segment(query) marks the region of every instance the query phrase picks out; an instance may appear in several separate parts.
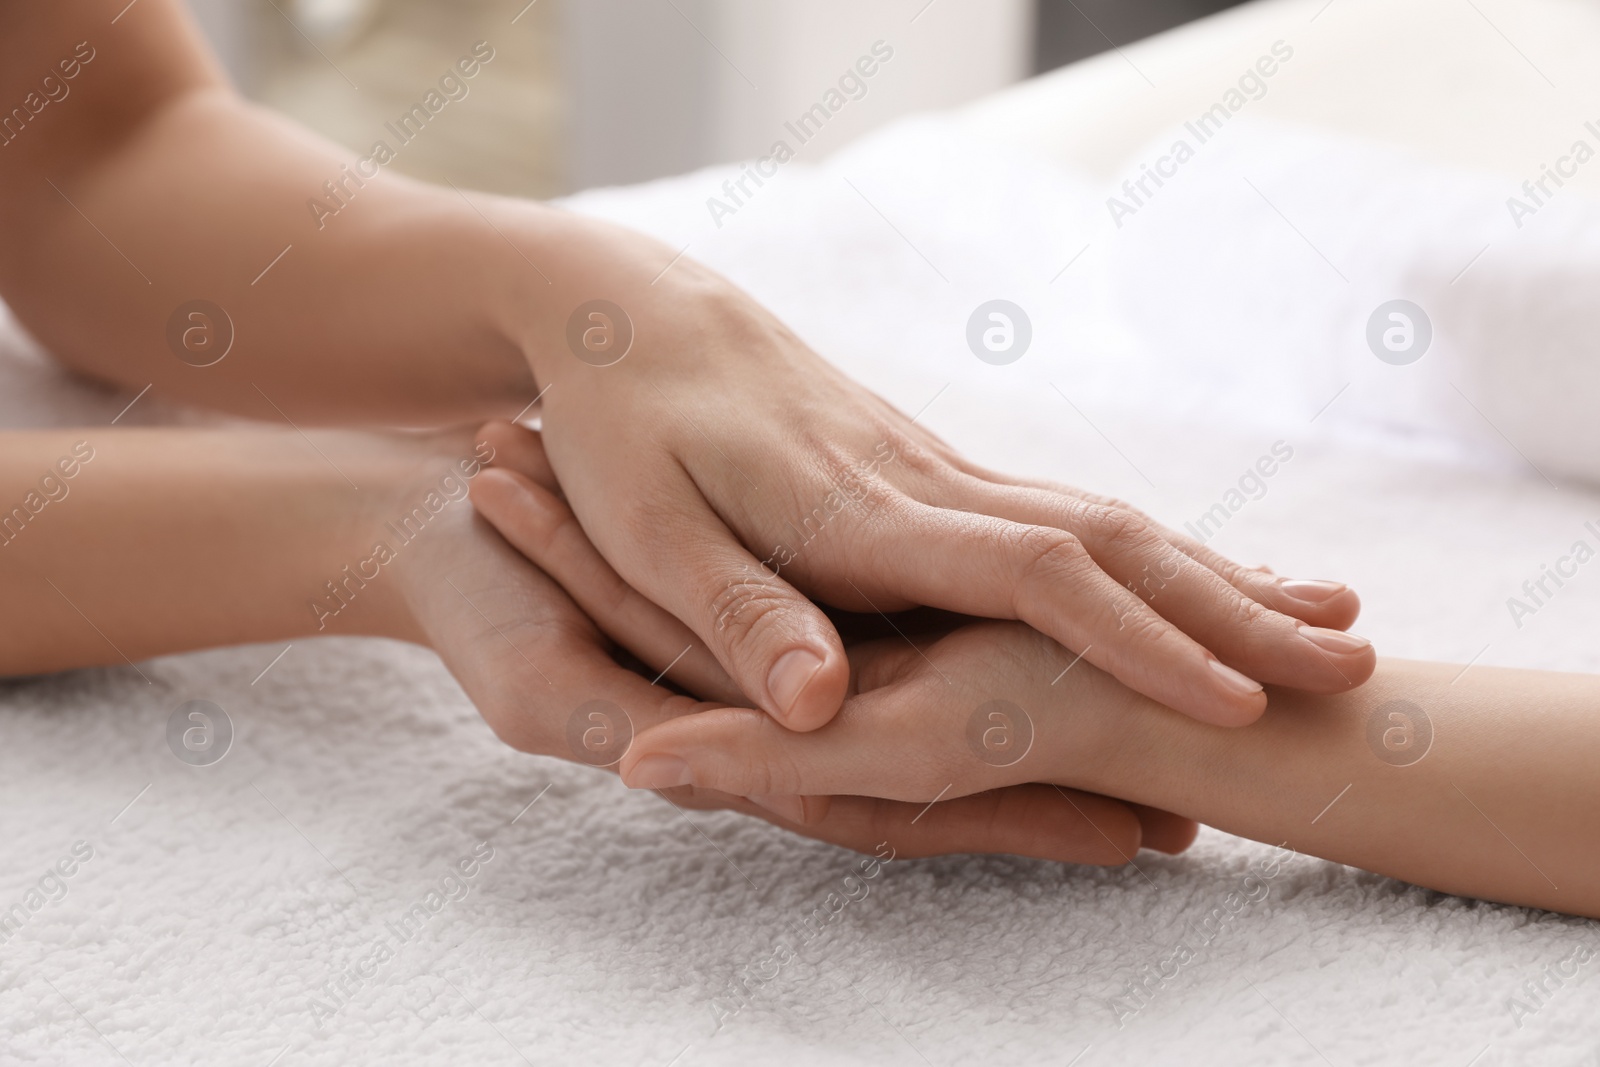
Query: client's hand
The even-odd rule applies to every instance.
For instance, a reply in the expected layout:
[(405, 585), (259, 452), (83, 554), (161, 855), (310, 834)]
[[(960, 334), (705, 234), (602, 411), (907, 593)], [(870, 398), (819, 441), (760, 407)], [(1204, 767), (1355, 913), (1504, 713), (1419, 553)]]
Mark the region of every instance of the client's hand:
[[(553, 491), (554, 484), (535, 436), (504, 423), (487, 426), (482, 434), (506, 468), (485, 470), (472, 486), (478, 508), (502, 516), (504, 536), (561, 580), (571, 597), (473, 515), (452, 511), (449, 535), (434, 542), (433, 555), (408, 578), (407, 598), (424, 631), (501, 739), (520, 749), (598, 764), (622, 758), (630, 728), (640, 732), (717, 708), (661, 688), (616, 663), (608, 637), (638, 653), (655, 671), (676, 660), (671, 678), (723, 701), (741, 702), (737, 690), (681, 624), (625, 585), (601, 558)], [(902, 802), (864, 797), (763, 797), (668, 783), (662, 792), (685, 806), (734, 808), (796, 829), (810, 836), (867, 852), (889, 839), (900, 856), (961, 852), (1002, 852), (1077, 863), (1121, 864), (1141, 846), (1180, 852), (1194, 837), (1193, 823), (1159, 811), (1051, 786), (1024, 785), (928, 806), (929, 797)], [(584, 750), (585, 719), (573, 728), (573, 712), (595, 700), (608, 701), (627, 715), (595, 726), (603, 752)]]
[[(628, 583), (684, 621), (704, 640), (754, 703), (794, 730), (815, 729), (836, 714), (850, 675), (839, 636), (812, 600), (854, 612), (892, 612), (920, 605), (976, 616), (1027, 621), (1151, 698), (1204, 721), (1235, 726), (1255, 720), (1267, 705), (1259, 681), (1324, 693), (1350, 689), (1365, 679), (1372, 663), (1363, 640), (1331, 631), (1353, 623), (1359, 604), (1354, 593), (1337, 583), (1288, 581), (1247, 570), (1116, 501), (982, 470), (827, 363), (756, 301), (716, 274), (641, 237), (585, 220), (544, 224), (572, 229), (565, 246), (582, 250), (549, 296), (528, 303), (534, 322), (524, 343), (540, 383), (550, 385), (543, 412), (544, 445), (572, 507), (597, 547)], [(550, 304), (575, 311), (554, 321)]]
[(871, 795), (911, 802), (954, 798), (1028, 782), (1044, 782), (1114, 793), (1131, 789), (1108, 768), (1123, 766), (1122, 773), (1155, 773), (1154, 769), (1130, 767), (1116, 757), (1131, 715), (1167, 715), (1115, 680), (1027, 626), (1012, 622), (976, 621), (931, 638), (895, 636), (851, 646), (854, 692), (833, 724), (805, 735), (786, 730), (758, 712), (728, 707), (681, 718), (641, 733), (619, 767), (625, 783), (642, 789), (685, 784), (737, 793)]

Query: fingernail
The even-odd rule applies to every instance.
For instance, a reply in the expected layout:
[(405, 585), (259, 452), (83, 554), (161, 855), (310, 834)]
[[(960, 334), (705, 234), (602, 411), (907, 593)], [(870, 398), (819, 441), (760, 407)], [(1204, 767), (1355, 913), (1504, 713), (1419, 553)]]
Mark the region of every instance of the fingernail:
[(625, 778), (631, 789), (663, 789), (693, 784), (689, 766), (683, 759), (668, 755), (650, 755), (642, 758)]
[(1323, 603), (1348, 588), (1345, 584), (1331, 581), (1319, 580), (1286, 579), (1279, 583), (1280, 587), (1289, 597), (1306, 602), (1317, 604)]
[(814, 652), (804, 647), (786, 652), (772, 668), (768, 680), (768, 689), (779, 715), (788, 716), (811, 680), (823, 665), (823, 659)]
[(1241, 695), (1251, 696), (1263, 691), (1263, 687), (1257, 682), (1217, 660), (1211, 659), (1210, 664), (1211, 668), (1229, 689)]
[(1336, 630), (1300, 624), (1298, 631), (1303, 638), (1324, 651), (1337, 654), (1349, 654), (1358, 652), (1370, 647), (1370, 641), (1358, 635)]
[(772, 813), (783, 819), (795, 823), (805, 823), (804, 800), (801, 796), (783, 795), (749, 796), (744, 798), (754, 805)]

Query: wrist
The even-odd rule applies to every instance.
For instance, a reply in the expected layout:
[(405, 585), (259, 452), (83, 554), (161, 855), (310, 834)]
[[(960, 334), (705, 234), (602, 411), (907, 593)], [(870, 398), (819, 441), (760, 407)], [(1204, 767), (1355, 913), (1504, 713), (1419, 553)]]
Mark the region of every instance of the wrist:
[(1243, 836), (1273, 841), (1283, 825), (1274, 808), (1280, 798), (1302, 794), (1333, 797), (1340, 783), (1327, 790), (1316, 780), (1330, 773), (1335, 777), (1355, 739), (1349, 727), (1361, 719), (1348, 713), (1356, 699), (1346, 694), (1318, 698), (1277, 688), (1269, 689), (1269, 705), (1259, 721), (1245, 726), (1227, 727), (1197, 721), (1106, 678), (1125, 694), (1113, 731), (1088, 788), (1131, 801), (1182, 814)]
[(455, 430), (417, 435), (326, 432), (315, 443), (361, 492), (340, 494), (339, 504), (325, 516), (328, 543), (339, 547), (322, 560), (308, 588), (306, 617), (313, 633), (375, 636), (428, 644), (408, 596), (408, 584), (414, 577), (420, 544), (445, 508), (466, 506), (467, 484), (490, 456), (477, 454), (470, 431)]
[(1075, 683), (1058, 696), (1065, 703), (1072, 725), (1065, 749), (1056, 759), (1058, 783), (1170, 810), (1175, 797), (1188, 795), (1200, 774), (1210, 773), (1217, 756), (1212, 750), (1213, 734), (1220, 741), (1227, 730), (1197, 722), (1127, 687), (1111, 676), (1085, 663), (1074, 666)]
[[(737, 290), (714, 272), (649, 236), (607, 222), (535, 204), (515, 202), (506, 231), (510, 240), (540, 269), (536, 275), (523, 264), (522, 277), (532, 277), (502, 301), (499, 322), (506, 335), (522, 352), (540, 389), (573, 368), (607, 365), (607, 354), (579, 357), (568, 334), (569, 321), (581, 306), (601, 299), (619, 307), (626, 321), (605, 323), (604, 328), (632, 334), (644, 322), (657, 322), (691, 302), (697, 308), (710, 307), (719, 293), (737, 294)], [(659, 342), (661, 330), (652, 331)]]

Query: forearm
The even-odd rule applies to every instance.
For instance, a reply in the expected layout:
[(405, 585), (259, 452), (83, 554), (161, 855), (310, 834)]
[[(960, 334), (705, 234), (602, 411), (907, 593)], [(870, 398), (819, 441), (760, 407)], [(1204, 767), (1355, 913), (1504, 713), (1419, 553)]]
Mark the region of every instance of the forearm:
[(394, 578), (347, 584), (350, 567), (371, 556), (376, 540), (396, 541), (387, 526), (419, 484), (472, 446), (467, 439), (377, 437), (358, 433), (270, 431), (120, 430), (96, 429), (0, 434), (0, 603), (0, 674), (13, 675), (125, 662), (191, 649), (330, 633), (417, 638)]
[(1600, 829), (1592, 815), (1600, 806), (1600, 733), (1594, 712), (1600, 707), (1600, 677), (1475, 667), (1463, 677), (1458, 666), (1387, 660), (1369, 683), (1350, 693), (1321, 697), (1273, 689), (1267, 714), (1253, 726), (1228, 731), (1199, 725), (1151, 704), (1134, 710), (1125, 747), (1104, 782), (1108, 790), (1150, 804), (1179, 812), (1233, 833), (1392, 876), (1446, 892), (1600, 917)]
[[(282, 422), (365, 421), (436, 424), (520, 409), (536, 392), (518, 338), (526, 304), (548, 286), (532, 265), (543, 254), (514, 247), (550, 208), (486, 198), (477, 208), (453, 192), (402, 179), (374, 163), (363, 180), (351, 155), (236, 97), (221, 81), (172, 0), (145, 0), (111, 27), (118, 4), (82, 3), (42, 12), (7, 11), (1, 18), (5, 100), (22, 99), (57, 55), (88, 39), (96, 57), (66, 83), (67, 97), (45, 108), (0, 149), (0, 287), (20, 318), (56, 354), (75, 368), (135, 389)], [(201, 368), (205, 352), (174, 353), (168, 323), (181, 304), (210, 300), (232, 321), (233, 345), (221, 362)], [(513, 220), (497, 219), (504, 237), (485, 218), (510, 207)], [(399, 144), (380, 126), (372, 137)]]

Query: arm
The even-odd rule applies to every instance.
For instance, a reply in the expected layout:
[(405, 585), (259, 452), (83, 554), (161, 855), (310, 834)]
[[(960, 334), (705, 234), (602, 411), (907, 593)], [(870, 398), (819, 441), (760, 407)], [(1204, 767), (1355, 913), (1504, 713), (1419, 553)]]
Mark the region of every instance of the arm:
[[(175, 0), (66, 0), (0, 7), (0, 100), (24, 103), (0, 150), (0, 290), (26, 325), (66, 363), (103, 379), (277, 422), (374, 421), (433, 424), (491, 412), (512, 414), (541, 394), (550, 461), (585, 529), (627, 583), (686, 623), (757, 705), (795, 729), (813, 729), (834, 715), (850, 680), (844, 646), (812, 598), (858, 612), (922, 605), (1031, 623), (1152, 697), (1212, 723), (1248, 723), (1266, 706), (1261, 681), (1336, 692), (1368, 676), (1374, 656), (1366, 641), (1340, 633), (1359, 610), (1355, 593), (1335, 583), (1285, 581), (1238, 565), (1117, 502), (985, 471), (843, 376), (729, 281), (645, 237), (525, 201), (463, 195), (391, 175), (377, 150), (354, 158), (231, 93)], [(450, 85), (481, 75), (493, 43), (463, 42), (464, 64)]]
[(380, 442), (363, 434), (319, 432), (307, 441), (290, 431), (232, 432), (95, 428), (0, 433), (0, 597), (9, 609), (0, 615), (0, 674), (12, 675), (137, 661), (171, 652), (236, 643), (287, 640), (323, 632), (417, 639), (394, 582), (370, 582), (337, 616), (319, 619), (314, 603), (332, 604), (324, 582), (342, 580), (342, 570), (370, 554), (371, 540), (398, 509), (402, 490), (432, 450), (420, 442)]
[[(345, 431), (128, 429), (96, 428), (0, 433), (0, 627), (0, 676), (125, 663), (201, 648), (332, 635), (388, 637), (433, 646), (458, 670), (506, 676), (505, 698), (532, 681), (543, 698), (562, 664), (575, 661), (570, 684), (596, 689), (637, 678), (616, 668), (598, 630), (568, 597), (474, 516), (466, 500), (469, 484), (496, 453), (493, 442), (459, 431), (416, 436)], [(672, 662), (674, 679), (717, 698), (737, 699), (737, 690), (685, 628), (625, 587), (588, 581), (575, 585), (585, 608), (657, 672)], [(542, 675), (500, 632), (526, 633), (555, 660)], [(646, 699), (639, 714), (660, 717)]]
[[(1268, 710), (1255, 725), (1226, 731), (1179, 716), (1082, 663), (1051, 684), (1071, 657), (1051, 641), (1012, 624), (966, 626), (916, 652), (899, 639), (855, 650), (860, 691), (834, 725), (803, 737), (769, 729), (760, 717), (728, 708), (666, 725), (640, 737), (621, 767), (625, 781), (638, 786), (684, 781), (715, 789), (808, 793), (864, 793), (902, 798), (966, 795), (1029, 780), (1068, 784), (1186, 815), (1226, 831), (1452, 893), (1600, 917), (1600, 774), (1599, 677), (1478, 667), (1463, 675), (1459, 666), (1382, 660), (1373, 679), (1352, 693), (1320, 696), (1272, 690)], [(973, 748), (974, 717), (995, 748)]]
[(1273, 691), (1268, 713), (1255, 726), (1221, 738), (1215, 730), (1193, 729), (1139, 699), (1127, 741), (1099, 785), (1115, 777), (1141, 786), (1123, 792), (1237, 834), (1451, 893), (1600, 917), (1600, 772), (1600, 676), (1484, 667), (1384, 660), (1372, 680), (1352, 693), (1320, 697)]
[[(142, 0), (112, 22), (127, 0), (70, 0), (48, 5), (8, 4), (0, 15), (0, 106), (23, 108), (0, 116), (0, 290), (24, 324), (60, 359), (84, 373), (136, 389), (277, 422), (382, 422), (439, 425), (498, 406), (513, 413), (533, 398), (532, 378), (503, 312), (524, 295), (529, 266), (457, 195), (383, 172), (358, 186), (346, 177), (349, 154), (232, 93), (177, 0)], [(169, 346), (168, 321), (179, 306), (201, 298), (221, 307), (231, 323), (232, 349), (214, 366), (189, 366)], [(333, 203), (322, 183), (342, 179), (361, 208), (318, 220), (308, 205)], [(204, 361), (197, 332), (185, 359)], [(230, 327), (213, 321), (205, 326), (223, 336)]]
[[(474, 516), (464, 497), (481, 457), (495, 455), (494, 434), (480, 441), (460, 432), (412, 438), (347, 432), (120, 430), (98, 428), (0, 435), (0, 677), (88, 666), (137, 664), (148, 657), (241, 642), (298, 640), (324, 634), (382, 636), (427, 644), (436, 650), (499, 737), (519, 750), (613, 768), (635, 732), (707, 706), (618, 666), (609, 636), (632, 650), (648, 668), (696, 691), (738, 700), (733, 684), (683, 626), (609, 575), (581, 535), (558, 526), (543, 531), (581, 572), (571, 598)], [(1054, 816), (992, 831), (994, 798), (978, 798), (919, 820), (920, 806), (863, 798), (807, 804), (809, 835), (870, 852), (892, 825), (901, 856), (960, 851), (1012, 852), (1071, 862), (1120, 864), (1144, 843), (1179, 851), (1193, 835), (1183, 819), (1138, 811), (1106, 798), (1073, 793), (1078, 810), (1036, 788), (1005, 797), (1006, 810), (1038, 810)], [(683, 805), (767, 813), (752, 801), (711, 790), (679, 789), (671, 797)], [(519, 441), (500, 439), (513, 454)]]

